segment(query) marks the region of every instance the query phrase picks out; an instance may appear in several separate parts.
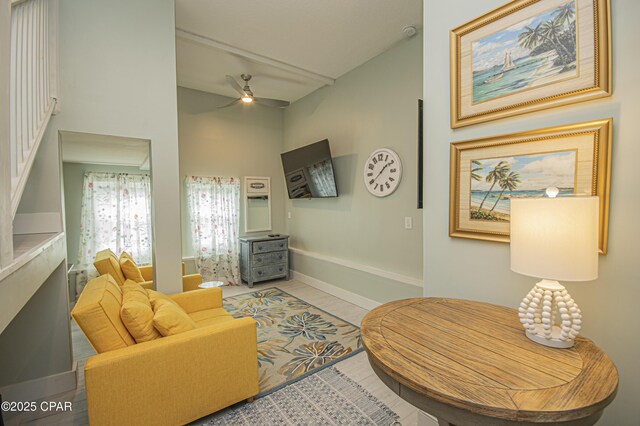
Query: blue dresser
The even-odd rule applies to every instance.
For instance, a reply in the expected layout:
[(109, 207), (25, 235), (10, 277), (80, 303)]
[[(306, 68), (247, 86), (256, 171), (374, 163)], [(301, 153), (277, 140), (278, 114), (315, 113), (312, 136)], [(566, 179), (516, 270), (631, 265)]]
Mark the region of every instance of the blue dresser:
[(288, 235), (272, 234), (273, 236), (246, 237), (240, 238), (240, 265), (241, 279), (248, 283), (248, 287), (253, 287), (253, 283), (280, 278), (289, 279)]

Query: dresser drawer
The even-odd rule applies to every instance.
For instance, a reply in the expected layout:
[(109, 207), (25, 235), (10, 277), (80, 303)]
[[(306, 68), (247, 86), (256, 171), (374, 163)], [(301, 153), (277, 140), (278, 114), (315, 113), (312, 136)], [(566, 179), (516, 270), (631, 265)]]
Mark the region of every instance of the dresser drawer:
[(253, 274), (254, 281), (259, 281), (274, 278), (286, 276), (288, 272), (287, 269), (287, 265), (283, 263), (279, 265), (270, 265), (258, 267), (253, 268)]
[(287, 258), (288, 252), (286, 251), (280, 251), (278, 252), (273, 252), (269, 253), (257, 254), (253, 256), (253, 261), (252, 266), (255, 267), (266, 265), (274, 264), (283, 263), (287, 262)]
[(287, 249), (287, 241), (285, 238), (280, 240), (270, 241), (261, 241), (253, 243), (253, 254), (260, 253), (264, 253), (278, 251)]

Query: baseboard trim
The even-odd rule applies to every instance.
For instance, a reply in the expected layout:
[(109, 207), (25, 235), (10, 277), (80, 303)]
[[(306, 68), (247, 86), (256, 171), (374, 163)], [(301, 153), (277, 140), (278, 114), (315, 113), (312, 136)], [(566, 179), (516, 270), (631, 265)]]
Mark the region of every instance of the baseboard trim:
[(68, 371), (7, 386), (0, 388), (0, 393), (2, 396), (3, 401), (35, 401), (55, 395), (76, 389), (77, 385), (77, 363), (73, 361), (72, 369)]
[(319, 260), (335, 264), (352, 269), (378, 276), (398, 282), (423, 288), (423, 280), (392, 272), (387, 271), (367, 265), (344, 259), (337, 258), (293, 247), (289, 247), (289, 250), (294, 253)]
[(310, 286), (330, 294), (348, 302), (368, 310), (371, 310), (380, 305), (383, 304), (360, 295), (341, 288), (293, 270), (291, 270), (291, 277)]

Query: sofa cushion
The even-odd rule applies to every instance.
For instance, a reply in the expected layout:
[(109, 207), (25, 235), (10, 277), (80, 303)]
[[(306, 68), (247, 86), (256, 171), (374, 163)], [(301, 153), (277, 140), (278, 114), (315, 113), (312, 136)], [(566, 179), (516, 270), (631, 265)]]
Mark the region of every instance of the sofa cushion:
[(122, 272), (118, 258), (115, 255), (110, 249), (105, 249), (97, 253), (94, 262), (95, 267), (101, 275), (108, 274), (112, 276), (118, 285), (123, 285), (126, 279)]
[(162, 337), (154, 327), (153, 322), (154, 313), (151, 306), (147, 293), (140, 285), (128, 279), (122, 289), (123, 297), (123, 301), (120, 313), (121, 318), (127, 329), (137, 343), (140, 343), (157, 339)]
[(130, 334), (121, 319), (120, 314), (122, 302), (122, 292), (111, 275), (105, 274), (90, 281), (85, 287), (71, 313), (74, 319), (98, 354), (101, 353), (126, 347), (135, 344), (135, 340)]
[(158, 300), (154, 305), (154, 311), (153, 324), (154, 326), (162, 336), (169, 336), (182, 333), (197, 328), (196, 324), (183, 309), (173, 302), (168, 302), (165, 300)]
[(138, 266), (131, 256), (126, 252), (123, 251), (120, 256), (119, 260), (119, 264), (123, 274), (126, 278), (134, 281), (140, 283), (145, 281)]

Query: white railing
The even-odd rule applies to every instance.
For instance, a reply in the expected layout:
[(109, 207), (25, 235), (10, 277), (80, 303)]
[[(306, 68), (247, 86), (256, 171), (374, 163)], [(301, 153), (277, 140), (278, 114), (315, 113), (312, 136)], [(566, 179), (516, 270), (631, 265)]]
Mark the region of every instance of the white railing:
[(45, 130), (56, 105), (57, 77), (57, 0), (0, 0), (0, 272), (14, 261), (13, 232), (13, 221), (33, 163)]
[(11, 182), (11, 205), (12, 217), (15, 214), (39, 145), (56, 103), (55, 94), (55, 57), (55, 37), (51, 37), (52, 31), (50, 27), (50, 4), (56, 4), (48, 0), (12, 1), (11, 19), (10, 96), (10, 160)]

